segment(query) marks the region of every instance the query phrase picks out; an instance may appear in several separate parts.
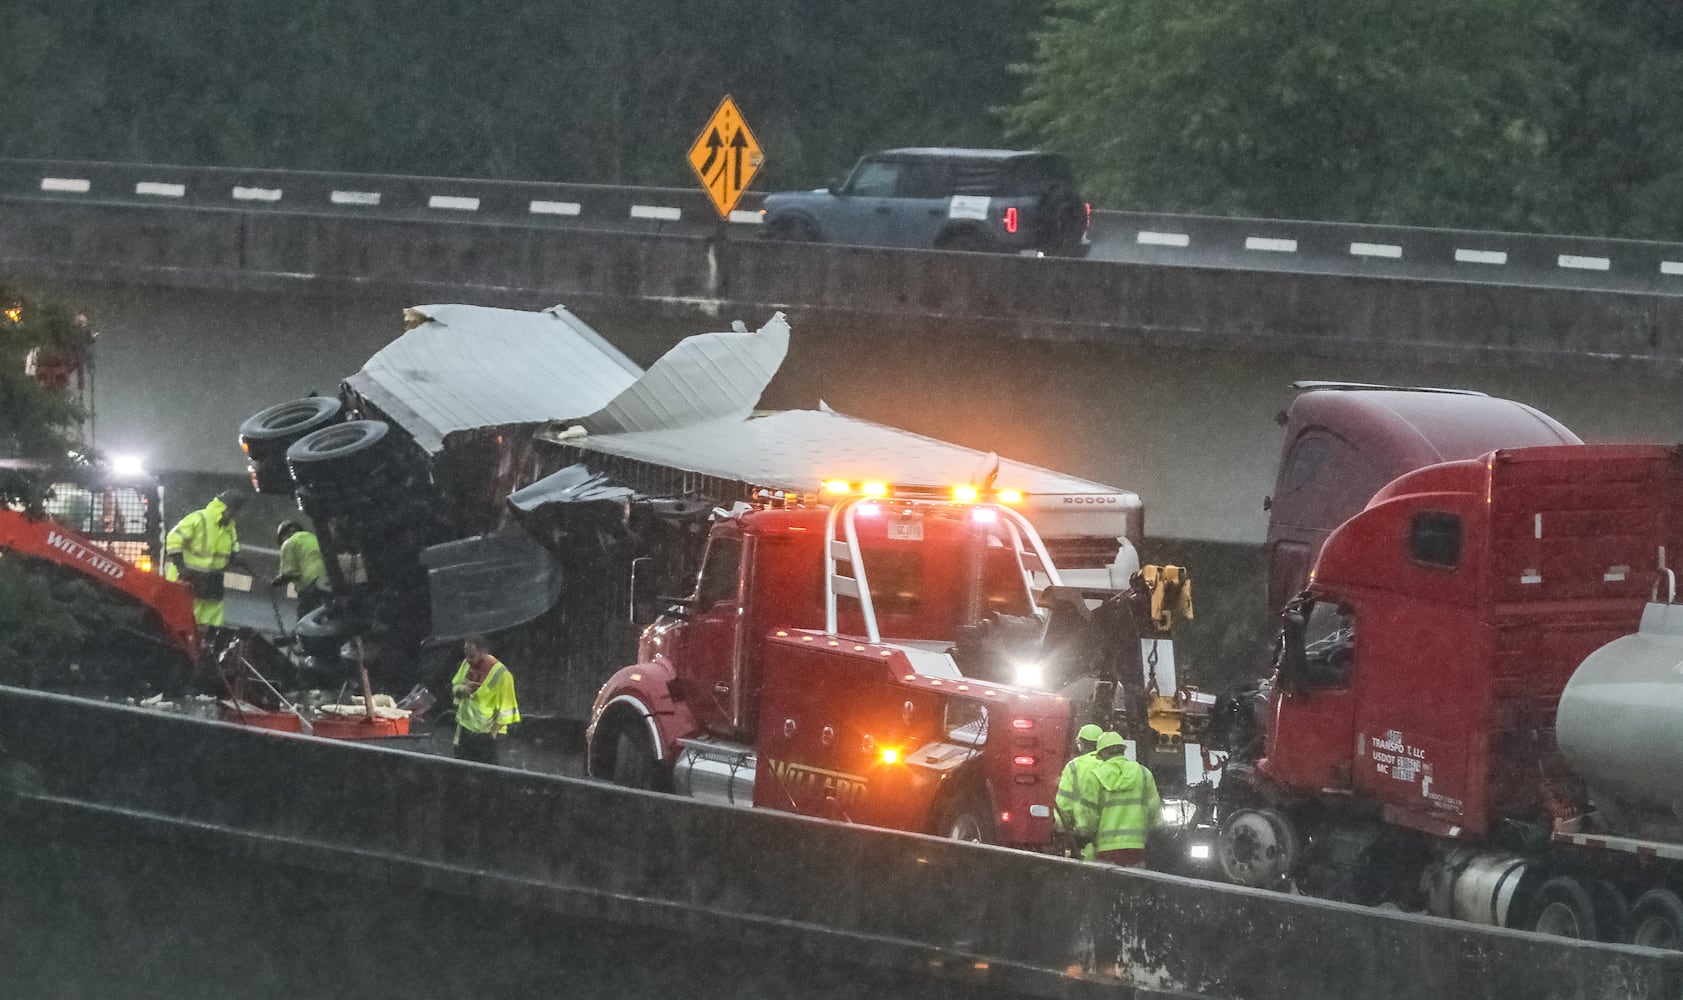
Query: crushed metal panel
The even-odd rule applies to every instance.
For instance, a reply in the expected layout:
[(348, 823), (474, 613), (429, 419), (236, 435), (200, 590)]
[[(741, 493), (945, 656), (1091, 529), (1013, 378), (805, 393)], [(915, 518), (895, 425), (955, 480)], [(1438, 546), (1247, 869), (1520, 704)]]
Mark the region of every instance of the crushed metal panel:
[(495, 534), (443, 543), (423, 550), (420, 557), (426, 569), (431, 610), (431, 639), (456, 640), (472, 635), (494, 632), (528, 622), (551, 608), (559, 596), (561, 578), (552, 556), (518, 525), (510, 525)]
[(561, 305), (537, 312), (453, 304), (414, 307), (406, 313), (413, 328), (371, 357), (346, 383), (393, 417), (429, 452), (438, 452), (449, 433), (477, 427), (577, 419), (604, 406), (637, 381), (644, 371)]
[(510, 494), (509, 503), (520, 512), (529, 512), (543, 505), (555, 503), (591, 503), (606, 502), (624, 504), (637, 496), (630, 488), (610, 483), (605, 475), (593, 472), (584, 465), (575, 464), (566, 467)]
[(665, 354), (609, 404), (580, 422), (589, 432), (601, 434), (645, 432), (683, 427), (721, 419), (741, 420), (749, 415), (787, 355), (790, 330), (784, 313), (778, 312), (756, 332), (741, 330), (689, 336)]

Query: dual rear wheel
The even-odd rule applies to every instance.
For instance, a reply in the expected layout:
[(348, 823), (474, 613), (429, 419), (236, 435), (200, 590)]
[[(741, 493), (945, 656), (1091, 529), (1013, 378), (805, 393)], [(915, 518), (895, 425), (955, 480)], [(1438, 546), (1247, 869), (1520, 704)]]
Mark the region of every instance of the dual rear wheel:
[(1569, 938), (1620, 942), (1671, 950), (1683, 950), (1683, 898), (1668, 888), (1654, 888), (1643, 892), (1628, 904), (1616, 886), (1603, 879), (1582, 879), (1569, 875), (1557, 875), (1541, 883), (1532, 899), (1527, 927), (1535, 932)]

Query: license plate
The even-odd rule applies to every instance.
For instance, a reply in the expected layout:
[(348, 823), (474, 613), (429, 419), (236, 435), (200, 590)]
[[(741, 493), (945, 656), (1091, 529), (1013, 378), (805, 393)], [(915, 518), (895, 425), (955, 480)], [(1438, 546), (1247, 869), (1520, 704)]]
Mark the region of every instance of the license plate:
[(920, 541), (924, 538), (922, 520), (903, 520), (899, 521), (889, 521), (887, 535), (890, 540)]

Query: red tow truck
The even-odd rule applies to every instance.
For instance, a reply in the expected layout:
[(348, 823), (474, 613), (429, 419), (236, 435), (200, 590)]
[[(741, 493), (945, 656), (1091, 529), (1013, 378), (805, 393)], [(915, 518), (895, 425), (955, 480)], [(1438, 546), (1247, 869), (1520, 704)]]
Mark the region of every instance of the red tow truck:
[(1256, 886), (1293, 886), (1311, 894), (1590, 939), (1683, 949), (1683, 606), (1676, 603), (1675, 563), (1683, 549), (1683, 449), (1662, 446), (1578, 445), (1497, 450), (1477, 459), (1441, 463), (1400, 476), (1325, 540), (1305, 592), (1284, 610), (1275, 674), (1259, 695), (1256, 740), (1241, 738), (1218, 791), (1219, 860), (1229, 879)]
[[(1059, 620), (1085, 618), (1090, 600), (1129, 593), (1065, 588), (1041, 538), (1017, 508), (1019, 493), (831, 483), (803, 503), (783, 495), (714, 519), (695, 590), (643, 632), (637, 663), (613, 674), (596, 697), (587, 733), (589, 773), (629, 786), (666, 790), (706, 800), (1036, 849), (1052, 843), (1055, 787), (1070, 749), (1076, 705), (1054, 692), (1093, 667), (1091, 660), (1058, 645)], [(1125, 641), (1103, 644), (1111, 678), (1140, 678), (1138, 631)], [(1036, 593), (1043, 586), (1053, 608), (1037, 607)]]

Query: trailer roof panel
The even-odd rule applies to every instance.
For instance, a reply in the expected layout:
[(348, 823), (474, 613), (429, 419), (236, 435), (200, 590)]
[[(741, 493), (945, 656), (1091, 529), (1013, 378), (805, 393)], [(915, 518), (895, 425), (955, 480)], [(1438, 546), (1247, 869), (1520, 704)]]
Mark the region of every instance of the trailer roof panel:
[(415, 307), (405, 312), (413, 327), (377, 353), (346, 382), (400, 422), (426, 450), (438, 451), (449, 433), (472, 428), (581, 418), (608, 404), (644, 374), (641, 368), (561, 305), (537, 312), (448, 304)]
[(974, 483), (985, 476), (989, 466), (997, 459), (999, 468), (996, 484), (1034, 494), (1095, 495), (1129, 495), (1127, 491), (1030, 465), (825, 409), (759, 413), (745, 420), (724, 420), (655, 432), (570, 436), (560, 440), (573, 447), (775, 489), (811, 491), (826, 479), (869, 480), (928, 486)]

